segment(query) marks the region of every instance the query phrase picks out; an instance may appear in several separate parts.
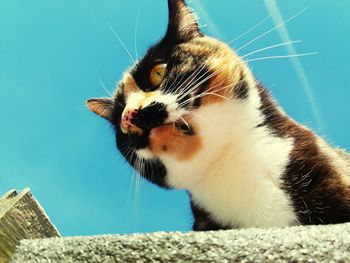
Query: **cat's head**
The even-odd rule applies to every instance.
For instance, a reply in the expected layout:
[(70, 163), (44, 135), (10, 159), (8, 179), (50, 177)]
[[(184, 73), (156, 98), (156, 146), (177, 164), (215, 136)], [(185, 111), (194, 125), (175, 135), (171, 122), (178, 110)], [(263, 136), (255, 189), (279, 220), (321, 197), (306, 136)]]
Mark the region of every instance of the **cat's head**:
[[(193, 120), (197, 109), (230, 100), (244, 100), (248, 95), (250, 86), (254, 81), (245, 65), (229, 46), (218, 40), (204, 35), (200, 30), (196, 18), (183, 0), (168, 0), (169, 14), (168, 26), (164, 37), (147, 51), (146, 55), (128, 70), (118, 85), (114, 98), (96, 99), (90, 99), (87, 103), (90, 110), (111, 122), (116, 130), (118, 147), (126, 156), (127, 152), (122, 149), (131, 147), (146, 158), (158, 157), (164, 154), (172, 155), (179, 160), (188, 160), (201, 145), (201, 140), (197, 135), (196, 126)], [(143, 149), (148, 149), (147, 153)]]

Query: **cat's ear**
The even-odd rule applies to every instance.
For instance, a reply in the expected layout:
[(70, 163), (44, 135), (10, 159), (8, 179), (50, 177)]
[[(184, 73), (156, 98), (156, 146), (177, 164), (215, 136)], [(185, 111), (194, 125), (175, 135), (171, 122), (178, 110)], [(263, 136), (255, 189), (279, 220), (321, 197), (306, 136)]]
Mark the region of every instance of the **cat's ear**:
[(202, 35), (199, 29), (197, 20), (195, 16), (187, 5), (185, 0), (168, 0), (169, 16), (168, 27), (166, 35), (166, 38), (177, 41), (181, 42), (185, 42), (195, 37)]
[(93, 98), (95, 99), (90, 99), (86, 102), (87, 106), (90, 110), (98, 115), (103, 118), (111, 122), (112, 120), (113, 104), (113, 100), (108, 98)]

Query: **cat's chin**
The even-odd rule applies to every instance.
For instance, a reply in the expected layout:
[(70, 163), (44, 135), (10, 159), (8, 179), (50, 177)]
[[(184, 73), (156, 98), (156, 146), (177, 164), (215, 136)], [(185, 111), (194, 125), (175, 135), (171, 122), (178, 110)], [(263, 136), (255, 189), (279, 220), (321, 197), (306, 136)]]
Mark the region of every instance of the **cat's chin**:
[(169, 140), (171, 140), (174, 136), (174, 126), (172, 123), (168, 123), (160, 126), (155, 127), (151, 129), (147, 132), (144, 132), (145, 135), (147, 133), (148, 140), (147, 138), (148, 143), (146, 147), (137, 150), (137, 154), (145, 159), (153, 159), (162, 155), (167, 151)]
[(143, 130), (138, 127), (134, 125), (127, 127), (127, 128), (122, 125), (120, 125), (120, 131), (121, 129), (122, 133), (127, 134), (135, 134), (140, 135), (140, 136), (144, 134), (144, 130)]

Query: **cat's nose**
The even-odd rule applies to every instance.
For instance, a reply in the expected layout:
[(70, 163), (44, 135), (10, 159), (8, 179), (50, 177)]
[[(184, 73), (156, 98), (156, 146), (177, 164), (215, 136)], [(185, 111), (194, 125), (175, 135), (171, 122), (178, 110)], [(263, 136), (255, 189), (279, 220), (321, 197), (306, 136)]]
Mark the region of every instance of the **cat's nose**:
[(139, 132), (139, 128), (133, 122), (133, 120), (136, 116), (140, 110), (141, 109), (126, 109), (122, 115), (121, 126), (121, 128), (124, 133), (128, 133), (129, 131), (134, 132)]
[(150, 130), (153, 128), (164, 124), (168, 116), (168, 112), (165, 105), (163, 103), (153, 102), (145, 107), (136, 109), (125, 109), (122, 115), (121, 128), (124, 133), (142, 133), (143, 131)]
[(154, 102), (141, 109), (137, 113), (132, 119), (131, 122), (135, 125), (143, 130), (150, 130), (153, 128), (161, 125), (164, 124), (169, 115), (165, 104), (157, 102)]

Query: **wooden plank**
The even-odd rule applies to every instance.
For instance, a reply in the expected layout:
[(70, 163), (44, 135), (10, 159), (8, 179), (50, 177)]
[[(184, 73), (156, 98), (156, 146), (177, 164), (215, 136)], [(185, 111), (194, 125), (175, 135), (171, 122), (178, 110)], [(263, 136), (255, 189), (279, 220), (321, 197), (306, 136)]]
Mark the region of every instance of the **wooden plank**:
[(9, 262), (20, 240), (25, 239), (33, 239), (54, 237), (58, 237), (61, 235), (50, 221), (43, 209), (31, 193), (29, 187), (18, 194), (16, 190), (11, 190), (4, 195), (0, 200), (0, 262)]

